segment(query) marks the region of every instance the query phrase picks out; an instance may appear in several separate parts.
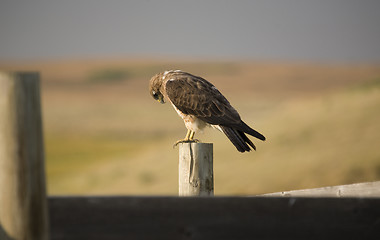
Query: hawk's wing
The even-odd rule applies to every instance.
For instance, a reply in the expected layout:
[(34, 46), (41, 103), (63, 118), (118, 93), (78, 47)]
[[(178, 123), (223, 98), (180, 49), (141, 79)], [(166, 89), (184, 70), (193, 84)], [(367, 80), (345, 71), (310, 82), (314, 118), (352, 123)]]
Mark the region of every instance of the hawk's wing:
[(185, 114), (190, 114), (208, 123), (213, 125), (236, 126), (241, 125), (241, 119), (237, 111), (233, 108), (225, 97), (209, 82), (202, 78), (186, 73), (175, 73), (172, 78), (166, 84), (166, 93), (171, 102), (176, 106), (176, 108)]

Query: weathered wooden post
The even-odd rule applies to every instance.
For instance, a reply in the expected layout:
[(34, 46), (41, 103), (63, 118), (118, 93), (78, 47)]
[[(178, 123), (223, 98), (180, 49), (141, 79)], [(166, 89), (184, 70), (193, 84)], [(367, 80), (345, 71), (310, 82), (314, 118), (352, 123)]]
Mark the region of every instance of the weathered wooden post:
[(48, 240), (47, 206), (44, 163), (44, 155), (40, 99), (40, 86), (38, 73), (10, 73), (0, 72), (0, 239), (25, 240)]
[(179, 143), (179, 196), (213, 196), (214, 192), (213, 167), (213, 143)]

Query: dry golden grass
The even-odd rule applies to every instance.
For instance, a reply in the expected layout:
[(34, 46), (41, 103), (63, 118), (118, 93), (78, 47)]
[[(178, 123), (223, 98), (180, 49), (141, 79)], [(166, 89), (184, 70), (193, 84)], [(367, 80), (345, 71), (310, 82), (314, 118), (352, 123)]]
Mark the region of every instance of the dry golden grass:
[(172, 143), (183, 137), (186, 131), (182, 122), (170, 105), (158, 105), (149, 95), (147, 89), (148, 81), (153, 74), (168, 69), (182, 69), (204, 77), (214, 83), (238, 110), (245, 121), (264, 134), (269, 139), (265, 142), (256, 141), (258, 152), (240, 154), (223, 134), (210, 129), (197, 136), (205, 142), (214, 142), (214, 152), (215, 194), (220, 195), (248, 195), (278, 191), (376, 180), (380, 180), (380, 152), (379, 148), (380, 130), (380, 65), (336, 65), (266, 62), (218, 62), (131, 60), (106, 60), (88, 60), (24, 63), (0, 63), (0, 68), (10, 70), (36, 70), (41, 72), (44, 127), (45, 134), (48, 187), (49, 194), (177, 194), (177, 150), (172, 150)]

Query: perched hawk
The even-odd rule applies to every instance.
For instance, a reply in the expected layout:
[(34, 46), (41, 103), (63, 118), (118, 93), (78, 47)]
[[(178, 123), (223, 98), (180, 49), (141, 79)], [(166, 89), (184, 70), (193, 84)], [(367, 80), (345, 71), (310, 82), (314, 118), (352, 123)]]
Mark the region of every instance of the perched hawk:
[(256, 150), (255, 146), (245, 134), (246, 133), (259, 139), (264, 141), (265, 137), (261, 134), (250, 127), (242, 121), (237, 111), (231, 106), (229, 102), (218, 90), (215, 86), (203, 78), (178, 70), (172, 70), (157, 74), (151, 78), (149, 89), (153, 98), (161, 103), (170, 102), (179, 115), (184, 121), (185, 125), (188, 130), (185, 139), (178, 141), (177, 144), (180, 142), (188, 142), (197, 141), (194, 137), (195, 132), (202, 130), (205, 126), (209, 125), (223, 132), (240, 152), (250, 151), (251, 147)]

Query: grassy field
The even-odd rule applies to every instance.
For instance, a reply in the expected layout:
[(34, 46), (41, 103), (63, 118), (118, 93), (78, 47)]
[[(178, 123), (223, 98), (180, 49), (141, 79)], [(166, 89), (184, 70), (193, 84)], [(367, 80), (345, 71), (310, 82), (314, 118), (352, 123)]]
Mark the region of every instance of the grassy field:
[(214, 142), (215, 195), (246, 195), (376, 180), (380, 180), (380, 65), (288, 63), (284, 62), (170, 61), (107, 59), (109, 60), (86, 60), (25, 63), (0, 63), (0, 68), (8, 70), (34, 70), (41, 71), (43, 115), (46, 151), (46, 165), (49, 194), (100, 194), (177, 195), (178, 150), (171, 147), (174, 142), (184, 137), (186, 130), (182, 121), (168, 104), (162, 105), (155, 102), (148, 94), (148, 81), (155, 73), (169, 69), (181, 69), (204, 77), (214, 83), (240, 113), (244, 121), (265, 135), (269, 139), (265, 142), (255, 141), (258, 151), (242, 154), (236, 151), (234, 147), (222, 133), (209, 129), (202, 134), (197, 135), (203, 142)]

